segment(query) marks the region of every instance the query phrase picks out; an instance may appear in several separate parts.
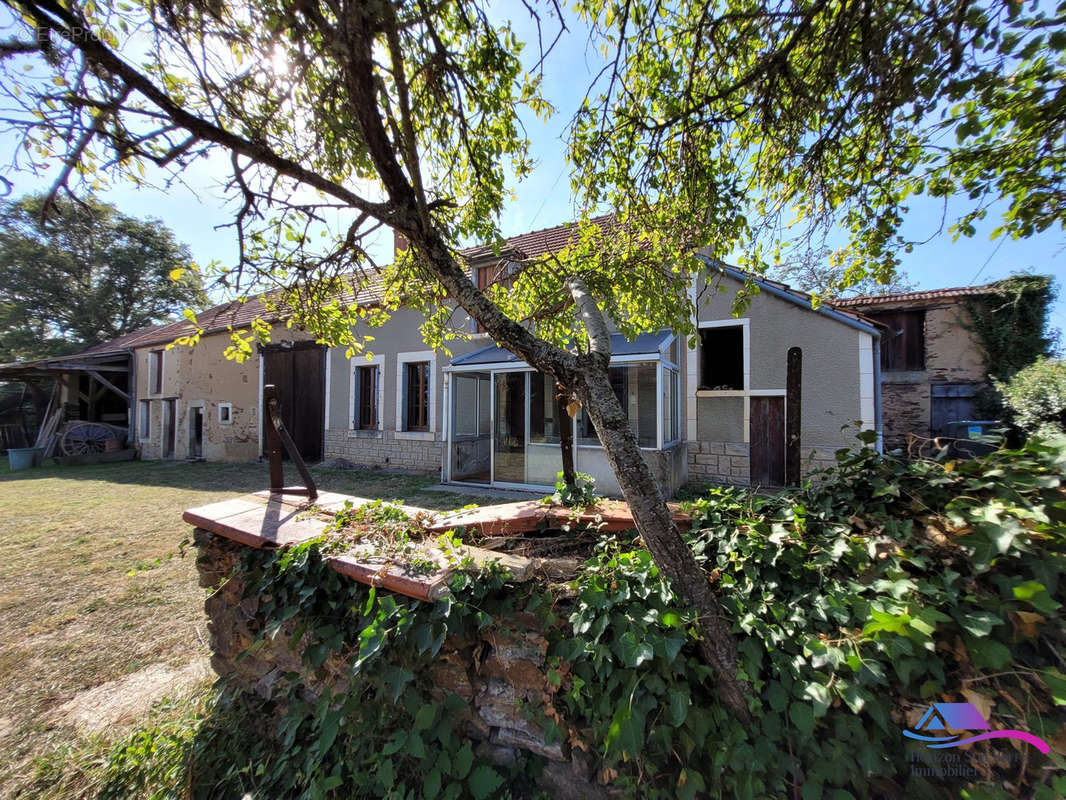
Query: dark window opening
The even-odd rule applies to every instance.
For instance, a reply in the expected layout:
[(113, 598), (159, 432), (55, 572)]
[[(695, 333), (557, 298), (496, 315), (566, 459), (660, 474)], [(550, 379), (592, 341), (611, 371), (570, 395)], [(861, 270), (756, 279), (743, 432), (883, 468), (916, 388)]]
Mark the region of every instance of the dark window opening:
[(406, 416), (404, 429), (408, 431), (427, 431), (429, 427), (429, 362), (410, 362), (405, 365)]
[(887, 312), (870, 315), (888, 328), (882, 335), (881, 346), (881, 366), (884, 371), (919, 371), (925, 369), (925, 349), (924, 342), (925, 310), (912, 310), (908, 311)]
[(378, 367), (374, 365), (356, 367), (357, 391), (357, 403), (355, 427), (362, 430), (373, 430), (378, 428)]
[(700, 330), (701, 350), (701, 366), (699, 388), (707, 390), (744, 390), (744, 378), (743, 325), (707, 328)]

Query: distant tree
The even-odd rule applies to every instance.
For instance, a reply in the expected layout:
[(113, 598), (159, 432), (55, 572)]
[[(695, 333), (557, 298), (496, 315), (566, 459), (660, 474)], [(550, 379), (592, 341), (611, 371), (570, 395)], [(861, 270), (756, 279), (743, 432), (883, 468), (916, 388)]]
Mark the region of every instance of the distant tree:
[[(177, 242), (172, 232), (155, 219), (140, 220), (120, 213), (114, 206), (93, 200), (83, 203), (60, 199), (45, 218), (42, 214), (45, 196), (29, 196), (5, 204), (0, 211), (0, 362), (68, 353), (160, 321), (188, 307), (201, 307), (205, 299), (198, 273), (190, 269), (191, 257), (187, 247)], [(184, 270), (177, 281), (171, 278), (173, 270)]]
[(842, 285), (842, 272), (832, 264), (831, 253), (827, 247), (796, 254), (794, 259), (775, 268), (767, 270), (768, 277), (780, 280), (828, 301), (835, 298), (859, 296), (875, 296), (913, 291), (914, 287), (903, 272), (897, 269), (891, 279), (886, 283), (871, 275), (867, 275), (847, 285)]

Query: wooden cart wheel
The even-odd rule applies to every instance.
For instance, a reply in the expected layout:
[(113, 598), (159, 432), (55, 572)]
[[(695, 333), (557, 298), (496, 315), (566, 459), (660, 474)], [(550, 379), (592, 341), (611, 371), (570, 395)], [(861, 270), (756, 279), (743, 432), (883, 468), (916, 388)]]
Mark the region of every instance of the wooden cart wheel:
[(60, 444), (62, 450), (65, 455), (83, 455), (103, 453), (107, 447), (106, 442), (111, 439), (116, 438), (116, 432), (108, 426), (96, 423), (86, 422), (74, 424), (63, 434)]

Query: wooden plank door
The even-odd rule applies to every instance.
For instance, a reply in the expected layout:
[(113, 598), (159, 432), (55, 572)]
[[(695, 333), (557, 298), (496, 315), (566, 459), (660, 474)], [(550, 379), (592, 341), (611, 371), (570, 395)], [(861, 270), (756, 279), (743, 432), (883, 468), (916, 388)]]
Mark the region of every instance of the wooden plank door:
[(752, 486), (783, 486), (785, 479), (785, 428), (784, 397), (751, 397), (750, 402), (750, 481)]
[(325, 348), (313, 343), (295, 343), (290, 347), (277, 345), (264, 347), (264, 385), (272, 384), (277, 387), (282, 420), (302, 457), (307, 461), (318, 461), (322, 455), (325, 393)]

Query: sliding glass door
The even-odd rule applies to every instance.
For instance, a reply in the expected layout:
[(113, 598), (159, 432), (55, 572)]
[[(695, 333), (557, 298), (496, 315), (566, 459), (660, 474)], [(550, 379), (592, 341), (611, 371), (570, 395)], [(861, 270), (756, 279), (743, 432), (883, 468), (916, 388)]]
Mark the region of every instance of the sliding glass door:
[(527, 399), (527, 372), (504, 372), (494, 374), (494, 406), (493, 481), (520, 484), (526, 483)]

